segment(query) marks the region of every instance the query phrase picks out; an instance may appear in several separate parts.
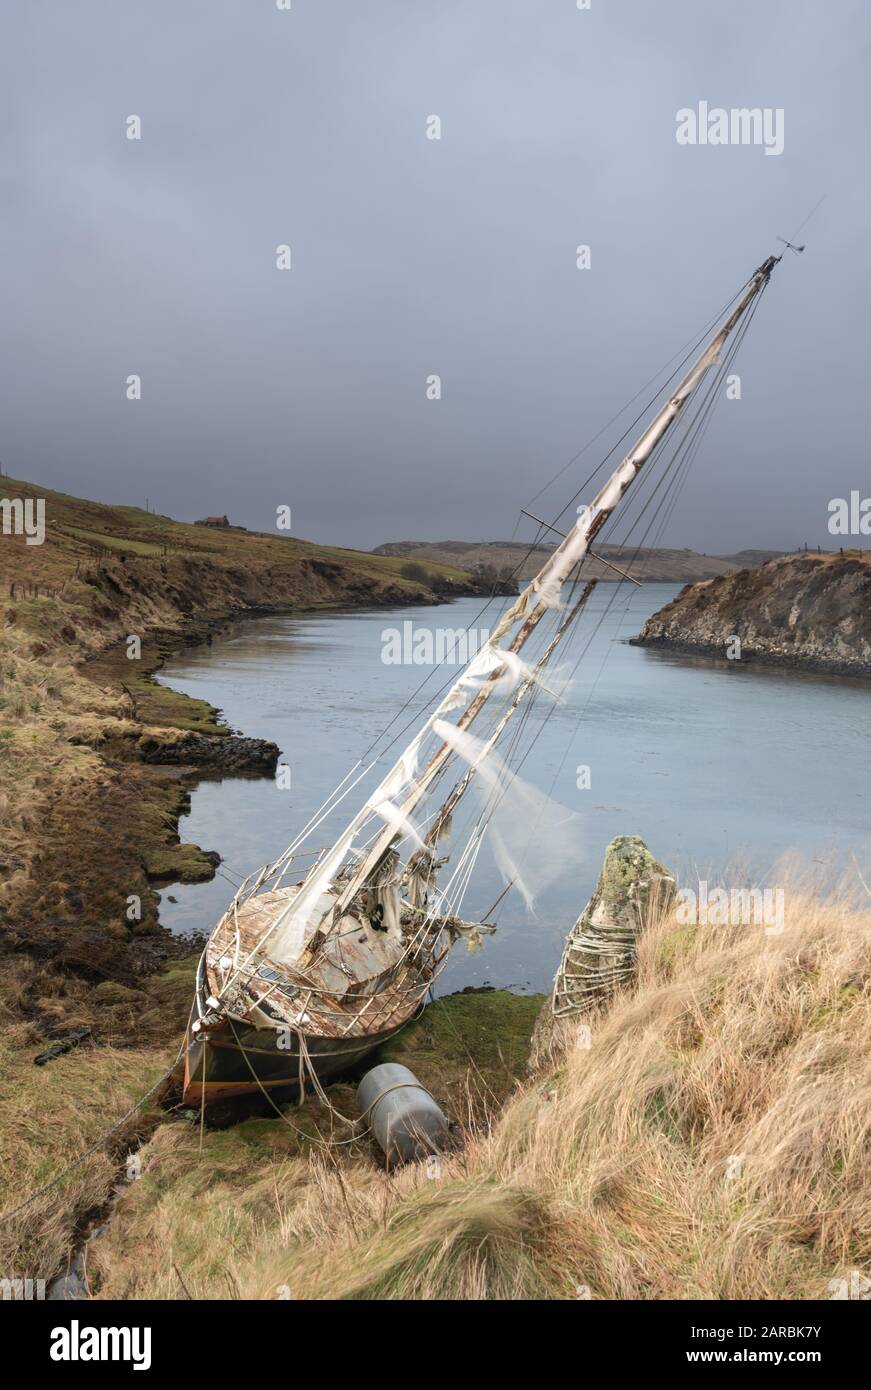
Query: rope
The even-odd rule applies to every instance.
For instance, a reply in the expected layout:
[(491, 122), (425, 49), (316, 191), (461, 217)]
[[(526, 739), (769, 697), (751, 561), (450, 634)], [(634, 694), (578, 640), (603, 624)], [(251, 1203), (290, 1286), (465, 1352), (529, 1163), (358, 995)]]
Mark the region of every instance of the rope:
[(400, 1082), (384, 1088), (373, 1100), (363, 1113), (363, 1118), (368, 1115), (383, 1098), (392, 1092), (402, 1089), (411, 1089), (420, 1090), (431, 1099), (437, 1107), (439, 1103), (428, 1089), (416, 1080), (412, 1082)]
[[(230, 1020), (230, 1026), (237, 1044), (256, 1084), (279, 1118), (298, 1135), (325, 1150), (354, 1143), (363, 1138), (369, 1131), (369, 1126), (359, 1134), (354, 1134), (348, 1139), (326, 1141), (320, 1136), (316, 1139), (294, 1124), (275, 1102), (273, 1097), (263, 1086), (248, 1057), (246, 1050), (239, 1040), (232, 1020)], [(363, 1121), (363, 1116), (358, 1120), (351, 1120), (337, 1112), (327, 1099), (328, 1110), (345, 1124), (354, 1129)], [(300, 1042), (300, 1062), (303, 1058), (302, 1043), (302, 1035), (298, 1033), (297, 1036)]]

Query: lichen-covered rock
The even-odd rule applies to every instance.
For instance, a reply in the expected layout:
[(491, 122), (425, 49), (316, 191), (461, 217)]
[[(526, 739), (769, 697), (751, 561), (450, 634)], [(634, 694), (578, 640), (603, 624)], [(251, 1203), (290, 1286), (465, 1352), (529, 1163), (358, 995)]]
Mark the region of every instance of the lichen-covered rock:
[[(634, 644), (708, 655), (846, 675), (871, 676), (871, 559), (856, 552), (836, 555), (801, 554), (783, 557), (734, 574), (686, 586), (676, 598), (649, 618)], [(734, 640), (740, 639), (740, 653)]]
[(635, 972), (637, 936), (654, 916), (668, 907), (675, 893), (674, 875), (653, 857), (642, 840), (636, 836), (620, 836), (609, 843), (595, 893), (568, 934), (552, 992), (541, 1011), (535, 1025), (530, 1065), (535, 1068), (552, 1058), (577, 1036), (578, 1024), (583, 1014), (606, 999), (620, 985), (630, 981)]

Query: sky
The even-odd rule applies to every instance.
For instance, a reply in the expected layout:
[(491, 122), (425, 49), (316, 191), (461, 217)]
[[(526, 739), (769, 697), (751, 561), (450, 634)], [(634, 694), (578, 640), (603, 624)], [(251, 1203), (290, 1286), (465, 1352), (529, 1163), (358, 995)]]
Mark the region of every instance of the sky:
[[(254, 529), (274, 529), (277, 508), (291, 506), (295, 535), (364, 549), (399, 539), (505, 539), (535, 532), (518, 511), (724, 305), (783, 236), (808, 243), (778, 267), (738, 359), (741, 399), (723, 398), (661, 543), (714, 552), (830, 544), (829, 501), (871, 491), (866, 438), (870, 212), (867, 97), (871, 12), (860, 0), (589, 0), (318, 0), (86, 0), (5, 0), (0, 25), (0, 211), (3, 257), (0, 279), (0, 461), (7, 473), (77, 495), (145, 506), (187, 520), (218, 512)], [(700, 104), (782, 111), (782, 153), (754, 144), (679, 144), (677, 112)], [(595, 461), (595, 445), (542, 501), (554, 515)], [(278, 269), (277, 247), (290, 247), (290, 270)], [(141, 399), (127, 399), (130, 376), (141, 379)], [(577, 246), (589, 246), (589, 268), (578, 269)], [(430, 377), (440, 377), (441, 399), (427, 398)]]

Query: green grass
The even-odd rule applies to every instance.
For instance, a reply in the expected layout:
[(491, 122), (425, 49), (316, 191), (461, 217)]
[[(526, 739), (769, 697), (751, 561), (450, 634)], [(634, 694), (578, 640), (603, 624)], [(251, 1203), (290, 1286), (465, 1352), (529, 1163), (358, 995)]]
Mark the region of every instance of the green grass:
[(502, 1103), (512, 1090), (529, 1057), (532, 1028), (545, 997), (538, 995), (516, 995), (502, 989), (448, 995), (428, 1007), (421, 1017), (378, 1050), (376, 1062), (397, 1062), (409, 1067), (421, 1082), (451, 1109), (463, 1108), (470, 1095), (476, 1096), (475, 1112), (480, 1117)]
[(45, 488), (38, 484), (6, 477), (4, 481), (4, 493), (25, 498), (42, 498), (46, 502), (47, 540), (42, 547), (8, 546), (0, 549), (0, 580), (4, 577), (4, 561), (9, 561), (8, 576), (35, 582), (57, 581), (83, 560), (87, 565), (96, 546), (114, 555), (119, 553), (143, 559), (185, 553), (248, 566), (255, 572), (262, 566), (294, 570), (311, 559), (339, 565), (346, 577), (353, 575), (402, 586), (412, 598), (434, 582), (468, 583), (469, 572), (452, 564), (426, 561), (426, 584), (406, 579), (401, 572), (408, 563), (407, 557), (380, 556), (350, 548), (321, 545), (287, 534), (201, 527), (123, 504), (103, 504)]
[(164, 553), (164, 545), (156, 542), (146, 542), (134, 539), (128, 536), (116, 536), (104, 531), (88, 530), (81, 527), (66, 525), (63, 529), (70, 534), (88, 542), (97, 544), (113, 551), (128, 552), (143, 556), (158, 556)]

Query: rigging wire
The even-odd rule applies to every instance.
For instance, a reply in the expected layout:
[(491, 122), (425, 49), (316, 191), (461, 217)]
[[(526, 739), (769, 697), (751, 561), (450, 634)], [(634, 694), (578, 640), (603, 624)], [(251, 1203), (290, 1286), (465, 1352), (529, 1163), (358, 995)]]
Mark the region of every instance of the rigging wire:
[[(705, 390), (699, 405), (686, 424), (683, 439), (663, 440), (654, 451), (647, 476), (653, 478), (657, 462), (667, 443), (673, 446), (673, 455), (631, 527), (628, 534), (638, 526), (664, 484), (665, 490), (649, 521), (633, 555), (634, 560), (648, 537), (666, 501), (672, 498), (672, 493), (683, 481), (718, 393), (723, 376), (737, 353), (758, 306), (758, 298), (751, 307), (751, 311), (729, 348), (722, 363)], [(508, 753), (488, 798), (489, 804), (483, 813), (484, 824), (488, 823), (506, 793), (511, 776), (515, 776), (537, 742), (553, 711), (551, 707), (516, 767), (512, 767), (514, 756), (536, 705), (538, 690), (534, 687), (513, 731)], [(577, 658), (566, 686), (570, 681), (618, 598), (621, 586), (617, 583), (597, 623)], [(449, 756), (434, 782), (435, 787), (453, 760)], [(568, 753), (567, 749), (560, 766), (561, 771)], [(577, 567), (579, 574), (584, 563), (583, 558)], [(465, 884), (459, 897), (465, 894)]]
[[(751, 311), (729, 348), (725, 361), (714, 375), (710, 388), (695, 412), (688, 421), (683, 439), (679, 439), (662, 477), (657, 483), (641, 510), (629, 532), (639, 524), (662, 486), (666, 484), (663, 494), (645, 529), (644, 533), (635, 551), (636, 556), (655, 523), (665, 502), (669, 500), (672, 491), (685, 475), (681, 473), (682, 464), (694, 455), (695, 450), (691, 448), (691, 442), (695, 440), (700, 431), (700, 423), (706, 419), (706, 408), (711, 400), (716, 399), (715, 395), (725, 367), (733, 358), (758, 305), (758, 299), (751, 307)], [(469, 878), (468, 874), (463, 873), (463, 864), (474, 842), (475, 845), (475, 859), (480, 845), (480, 837), (483, 831), (480, 827), (486, 828), (496, 808), (504, 796), (511, 779), (516, 776), (517, 772), (531, 752), (553, 712), (553, 705), (546, 713), (544, 719), (533, 737), (530, 745), (519, 759), (516, 766), (512, 768), (508, 763), (503, 763), (496, 777), (495, 784), (488, 799), (489, 807), (482, 811), (478, 819), (478, 825), (474, 830), (445, 890), (441, 895), (442, 903), (448, 901), (451, 887), (459, 879), (455, 896), (457, 901), (461, 901), (465, 893)], [(533, 686), (531, 697), (526, 703), (513, 733), (510, 745), (510, 759), (512, 762), (519, 745), (520, 736), (525, 729), (536, 705), (537, 688)], [(601, 627), (603, 622), (613, 606), (619, 592), (619, 583), (615, 588), (599, 620), (577, 659), (566, 684), (572, 679), (582, 658)], [(674, 435), (663, 437), (652, 451), (650, 457), (646, 462), (654, 466), (645, 470), (645, 474), (652, 474), (655, 463), (665, 451), (664, 444), (674, 444)], [(606, 459), (611, 455), (649, 407), (636, 418), (609, 452)], [(440, 780), (446, 767), (451, 764), (453, 757), (449, 754), (433, 780), (433, 784)], [(671, 377), (675, 376), (684, 364), (682, 361), (671, 374), (667, 381), (654, 396), (654, 400), (663, 392)], [(401, 709), (387, 727), (389, 729), (396, 719), (409, 704), (411, 700), (407, 700)], [(420, 685), (419, 690), (431, 679), (431, 672)], [(581, 570), (585, 556), (577, 566), (578, 574)], [(387, 747), (389, 747), (398, 740), (398, 733)], [(377, 743), (379, 739), (367, 749), (367, 755)], [(320, 824), (316, 813), (312, 820)], [(580, 495), (580, 489), (572, 500), (573, 501)], [(303, 836), (299, 836), (295, 843), (299, 843)], [(560, 766), (564, 766), (566, 753)], [(604, 459), (599, 467), (605, 463)], [(486, 611), (487, 604), (482, 611)], [(328, 802), (333, 798), (328, 798)]]
[[(648, 399), (642, 408), (568, 501), (554, 519), (555, 524), (577, 500), (640, 421), (646, 416), (666, 389), (694, 354), (713, 325), (721, 320), (750, 284), (749, 278), (726, 305), (708, 320), (700, 331), (677, 352), (683, 352), (681, 359)], [(617, 413), (607, 425), (589, 440), (569, 461), (530, 501), (529, 506), (590, 447), (661, 374), (679, 354), (675, 352), (662, 366)], [(370, 743), (361, 756), (361, 761), (369, 756), (397, 721), (418, 697), (435, 674), (435, 669), (427, 674)], [(539, 524), (534, 537), (525, 554), (510, 573), (510, 578), (517, 578), (526, 562), (534, 551), (539, 548), (539, 538), (544, 536), (549, 528)], [(377, 755), (380, 760), (417, 721), (414, 713)], [(495, 595), (495, 591), (480, 610), (468, 623), (466, 634), (483, 618)], [(448, 677), (429, 698), (433, 702), (450, 688), (454, 678)]]
[[(705, 388), (702, 398), (686, 424), (683, 439), (666, 441), (674, 448), (673, 456), (629, 530), (629, 535), (639, 523), (665, 481), (670, 478), (662, 497), (635, 549), (630, 565), (637, 557), (652, 529), (665, 500), (681, 487), (709, 422), (724, 378), (739, 351), (767, 284), (762, 288), (718, 368)], [(619, 596), (622, 580), (613, 586), (611, 595), (598, 621), (579, 654), (564, 689), (567, 687)], [(548, 796), (552, 796), (554, 787), (562, 771), (581, 720), (585, 715), (608, 654), (606, 650), (586, 703), (576, 720), (575, 729), (552, 781)], [(516, 776), (553, 714), (555, 706), (551, 705), (529, 746), (512, 770), (512, 775)], [(507, 790), (508, 779), (503, 775), (501, 787), (497, 786), (491, 799), (489, 815), (492, 815)], [(531, 703), (522, 713), (511, 744), (512, 751), (518, 746), (520, 735), (531, 713)], [(658, 445), (649, 463), (655, 467), (662, 450)], [(535, 833), (533, 828), (520, 867), (527, 856)], [(509, 757), (503, 759), (503, 768), (507, 768)]]
[[(679, 443), (675, 454), (658, 482), (657, 487), (632, 525), (630, 531), (635, 528), (664, 480), (675, 466), (682, 449), (686, 448), (689, 431), (698, 427), (699, 432), (693, 457), (710, 420), (712, 412), (718, 398), (722, 381), (738, 352), (767, 285), (761, 290), (740, 330), (706, 389), (706, 393), (688, 427), (685, 439)], [(585, 717), (608, 656), (606, 649), (586, 701), (575, 721), (575, 725), (549, 789), (548, 796), (551, 796), (564, 767), (581, 723)], [(614, 590), (599, 620), (572, 668), (571, 680), (615, 603), (624, 580), (614, 583)], [(531, 753), (553, 712), (552, 707), (546, 713), (543, 721), (514, 771), (519, 771)], [(656, 521), (659, 506), (651, 518), (641, 539), (636, 546), (633, 561), (637, 556)], [(667, 488), (664, 497), (682, 484), (680, 465)], [(528, 854), (533, 838), (531, 834), (524, 856)]]
[[(527, 503), (527, 507), (531, 506), (600, 438), (615, 424), (620, 417), (638, 398), (650, 386), (659, 378), (664, 370), (683, 352), (687, 354), (671, 375), (674, 376), (710, 328), (726, 314), (749, 284), (749, 279), (719, 311), (709, 318), (703, 328), (695, 334), (665, 362), (661, 368), (641, 386), (634, 396), (619, 409), (614, 416), (575, 453), (561, 469), (551, 477)], [(582, 489), (587, 486), (604, 462), (603, 459), (582, 486)], [(663, 388), (661, 386), (656, 392), (657, 396)]]
[[(680, 474), (675, 479), (674, 471), (678, 466), (683, 449), (685, 458), (690, 459), (688, 443), (693, 437), (692, 433), (701, 417), (704, 404), (715, 399), (714, 393), (723, 374), (724, 367), (721, 363), (719, 371), (715, 373), (712, 382), (707, 389), (707, 393), (703, 398), (703, 403), (686, 424), (684, 438), (678, 442), (673, 456), (664, 473), (654, 488), (650, 496), (630, 529), (630, 533), (639, 524), (647, 509), (651, 505), (663, 483), (667, 481), (667, 488), (647, 526), (640, 542), (636, 547), (632, 560), (636, 559), (639, 552), (654, 525), (662, 507), (664, 500), (675, 486), (676, 481), (682, 481)], [(620, 586), (617, 584), (599, 620), (577, 659), (572, 671), (572, 677), (579, 664), (612, 608), (618, 596)], [(730, 343), (725, 359), (726, 363), (731, 362), (745, 335), (750, 322), (758, 306), (759, 299), (765, 287), (763, 287), (758, 298), (751, 307), (751, 311), (732, 343)], [(534, 691), (533, 698), (527, 703), (513, 732), (512, 749), (516, 748), (530, 718), (536, 703)], [(673, 437), (671, 441), (661, 441), (648, 462), (651, 466), (646, 471), (649, 477), (653, 475), (659, 455), (663, 452), (662, 446), (667, 442), (673, 443)], [(518, 765), (522, 764), (531, 751), (552, 713), (552, 708), (546, 715), (543, 723), (537, 732), (531, 744)], [(491, 802), (491, 813), (505, 792), (508, 783), (503, 779), (503, 784), (500, 792), (498, 784), (494, 790)], [(632, 423), (609, 452), (606, 459), (613, 453), (622, 441), (642, 416), (647, 413), (648, 405)], [(667, 384), (681, 369), (690, 355), (689, 352), (673, 371), (665, 384), (655, 394), (653, 401), (662, 394)], [(413, 721), (411, 719), (394, 737), (384, 750), (380, 756), (396, 743), (403, 732), (405, 732)], [(446, 767), (450, 765), (452, 759), (448, 758), (434, 781), (433, 785), (440, 781)], [(431, 672), (421, 684), (418, 689), (418, 693), (431, 677)], [(441, 689), (447, 688), (453, 682), (449, 679)], [(410, 700), (397, 712), (401, 715), (402, 709), (407, 708)], [(575, 500), (580, 494), (580, 488), (571, 501)], [(370, 745), (368, 753), (374, 745)], [(564, 766), (565, 756), (561, 765)], [(738, 293), (742, 293), (744, 286)], [(736, 295), (730, 303), (734, 302)], [(603, 460), (599, 467), (606, 461)], [(568, 508), (564, 506), (563, 511)]]
[[(719, 310), (689, 342), (687, 350), (681, 349), (670, 357), (656, 375), (648, 380), (612, 420), (579, 450), (576, 454), (535, 496), (532, 502), (576, 461), (662, 373), (682, 351), (684, 355), (608, 452), (599, 462), (555, 519), (559, 519), (601, 470), (623, 441), (655, 403), (696, 350), (712, 325), (721, 319), (746, 289), (748, 279), (723, 308)], [(298, 833), (285, 855), (304, 842), (313, 829), (329, 816), (351, 788), (337, 799), (337, 795), (352, 774), (371, 755), (393, 726), (419, 697), (436, 674), (435, 667), (421, 681), (415, 690), (408, 695), (391, 718), (379, 731), (350, 771), (313, 814), (303, 830)], [(356, 785), (399, 741), (415, 723), (420, 711), (416, 710), (351, 784)], [(539, 524), (532, 542), (510, 573), (512, 578), (516, 578), (529, 558), (539, 546), (548, 528)], [(483, 618), (496, 596), (495, 583), (490, 596), (465, 629), (466, 634)], [(449, 689), (456, 678), (449, 676), (428, 699), (430, 704)]]

